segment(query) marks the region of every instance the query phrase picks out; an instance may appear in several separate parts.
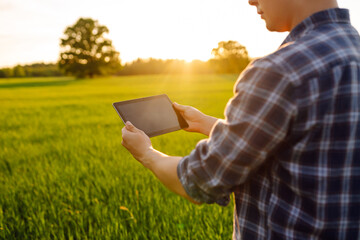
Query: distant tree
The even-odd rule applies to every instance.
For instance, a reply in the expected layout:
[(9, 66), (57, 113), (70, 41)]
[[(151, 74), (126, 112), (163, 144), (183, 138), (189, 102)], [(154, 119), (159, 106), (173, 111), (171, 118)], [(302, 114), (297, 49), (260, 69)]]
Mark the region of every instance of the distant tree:
[(2, 69), (0, 69), (0, 78), (6, 78), (7, 76), (6, 77), (6, 72)]
[(0, 70), (0, 78), (8, 78), (13, 77), (13, 69), (11, 68), (3, 68), (1, 69)]
[(116, 74), (121, 75), (129, 75), (152, 74), (208, 74), (214, 72), (208, 62), (204, 62), (199, 60), (195, 60), (189, 63), (185, 62), (184, 60), (174, 59), (166, 59), (166, 60), (150, 58), (148, 59), (143, 59), (139, 58), (129, 63), (126, 63), (124, 67), (121, 71)]
[(25, 77), (26, 75), (24, 68), (20, 65), (18, 65), (14, 67), (13, 70), (13, 76), (16, 77)]
[(59, 76), (63, 76), (63, 74), (59, 69), (58, 64), (52, 63), (32, 63), (34, 64), (26, 65), (16, 65), (15, 67), (11, 68), (4, 68), (0, 69), (0, 78), (4, 78), (23, 77), (46, 77)]
[(32, 63), (34, 64), (22, 66), (24, 69), (26, 73), (26, 76), (31, 77), (44, 77), (57, 76), (61, 76), (63, 75), (59, 69), (59, 68), (57, 64), (49, 63)]
[(213, 49), (212, 50), (213, 59), (210, 61), (215, 68), (216, 68), (216, 72), (221, 73), (238, 73), (242, 71), (247, 66), (250, 61), (246, 47), (242, 45), (235, 41), (222, 41), (218, 43), (218, 47)]
[(119, 52), (115, 51), (111, 40), (105, 38), (104, 34), (109, 32), (107, 27), (99, 24), (98, 21), (88, 18), (80, 18), (74, 25), (67, 28), (64, 33), (65, 37), (61, 39), (60, 47), (61, 47), (59, 66), (67, 74), (74, 75), (77, 77), (92, 77), (96, 75), (105, 75), (114, 73), (120, 70), (121, 66), (119, 56)]

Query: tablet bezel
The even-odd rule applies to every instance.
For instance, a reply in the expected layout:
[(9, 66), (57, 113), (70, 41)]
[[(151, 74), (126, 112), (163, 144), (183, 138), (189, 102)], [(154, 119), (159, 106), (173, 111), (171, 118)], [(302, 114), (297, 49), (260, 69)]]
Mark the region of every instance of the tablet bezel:
[(121, 111), (121, 110), (116, 107), (116, 106), (125, 105), (131, 103), (131, 104), (139, 102), (148, 101), (157, 98), (163, 99), (168, 101), (177, 116), (179, 125), (178, 126), (169, 128), (163, 129), (159, 131), (154, 131), (146, 134), (150, 137), (152, 137), (156, 136), (175, 131), (183, 129), (188, 127), (188, 125), (186, 121), (181, 115), (174, 107), (169, 97), (165, 94), (160, 94), (162, 95), (158, 95), (140, 98), (128, 100), (117, 102), (115, 102), (112, 104), (118, 114), (123, 122), (125, 124), (128, 120)]

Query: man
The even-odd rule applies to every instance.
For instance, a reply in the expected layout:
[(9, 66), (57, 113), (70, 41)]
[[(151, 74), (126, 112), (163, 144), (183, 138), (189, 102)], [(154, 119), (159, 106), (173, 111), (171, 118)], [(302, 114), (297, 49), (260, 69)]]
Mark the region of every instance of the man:
[(134, 157), (153, 172), (166, 187), (195, 203), (217, 203), (225, 206), (229, 201), (229, 195), (235, 192), (234, 239), (360, 239), (360, 37), (350, 24), (348, 10), (337, 8), (336, 0), (250, 0), (249, 4), (255, 6), (270, 31), (291, 31), (282, 46), (275, 52), (261, 59), (253, 61), (240, 76), (234, 88), (234, 97), (229, 101), (225, 111), (225, 120), (219, 120), (206, 115), (191, 107), (175, 104), (189, 124), (188, 131), (195, 131), (210, 135), (208, 139), (200, 141), (190, 155), (183, 157), (170, 157), (153, 149), (149, 137), (128, 122), (123, 129), (123, 145), (132, 153)]

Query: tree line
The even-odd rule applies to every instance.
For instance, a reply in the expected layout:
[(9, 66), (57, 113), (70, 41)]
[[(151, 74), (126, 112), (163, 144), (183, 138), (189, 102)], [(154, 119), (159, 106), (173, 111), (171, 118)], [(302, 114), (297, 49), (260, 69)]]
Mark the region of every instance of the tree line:
[(173, 59), (164, 60), (151, 58), (147, 59), (138, 59), (126, 64), (121, 65), (120, 54), (112, 45), (112, 41), (104, 36), (110, 30), (105, 26), (101, 25), (96, 21), (90, 18), (80, 18), (74, 25), (66, 28), (63, 38), (61, 38), (59, 60), (56, 64), (54, 63), (47, 64), (43, 63), (37, 63), (29, 65), (18, 65), (12, 68), (4, 68), (0, 69), (0, 78), (19, 77), (32, 77), (65, 76), (70, 75), (79, 78), (109, 75), (129, 75), (152, 74), (181, 74), (240, 73), (247, 66), (250, 61), (246, 47), (235, 41), (225, 41), (219, 42), (217, 47), (212, 49), (212, 59), (205, 61), (195, 60), (189, 63), (183, 60)]
[(13, 78), (30, 77), (41, 77), (60, 76), (64, 76), (63, 72), (60, 70), (57, 64), (51, 63), (45, 64), (47, 63), (33, 63), (35, 64), (21, 65), (16, 65), (15, 67), (9, 68), (4, 68), (0, 69), (0, 78), (10, 78), (15, 77)]

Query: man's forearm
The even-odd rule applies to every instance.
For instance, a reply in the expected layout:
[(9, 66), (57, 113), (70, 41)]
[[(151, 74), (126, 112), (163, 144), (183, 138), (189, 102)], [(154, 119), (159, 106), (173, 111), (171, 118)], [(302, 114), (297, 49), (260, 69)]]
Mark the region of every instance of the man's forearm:
[(169, 156), (158, 151), (152, 148), (147, 155), (142, 159), (143, 165), (152, 171), (155, 175), (167, 188), (175, 193), (180, 195), (184, 197), (195, 204), (200, 204), (195, 201), (189, 196), (188, 196), (181, 183), (177, 175), (177, 168), (178, 164), (182, 157), (177, 157)]

